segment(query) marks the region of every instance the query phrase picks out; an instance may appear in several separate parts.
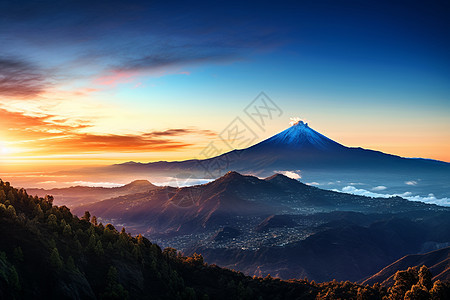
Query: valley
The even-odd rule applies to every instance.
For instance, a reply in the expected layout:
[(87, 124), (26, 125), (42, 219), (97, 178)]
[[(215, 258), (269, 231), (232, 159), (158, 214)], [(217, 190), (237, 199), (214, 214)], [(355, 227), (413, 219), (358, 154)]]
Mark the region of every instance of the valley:
[[(269, 274), (286, 279), (307, 277), (314, 281), (345, 280), (361, 280), (405, 255), (430, 251), (444, 247), (450, 240), (450, 208), (403, 199), (399, 197), (385, 198), (373, 198), (329, 191), (310, 186), (280, 174), (263, 179), (230, 172), (220, 178), (207, 184), (179, 188), (167, 187), (158, 187), (147, 192), (117, 197), (73, 208), (74, 213), (81, 216), (86, 210), (98, 217), (99, 222), (114, 224), (136, 234), (141, 233), (163, 247), (175, 248), (189, 255), (200, 253), (207, 262), (242, 271), (246, 274), (264, 277)], [(355, 264), (351, 268), (343, 265), (349, 259)]]

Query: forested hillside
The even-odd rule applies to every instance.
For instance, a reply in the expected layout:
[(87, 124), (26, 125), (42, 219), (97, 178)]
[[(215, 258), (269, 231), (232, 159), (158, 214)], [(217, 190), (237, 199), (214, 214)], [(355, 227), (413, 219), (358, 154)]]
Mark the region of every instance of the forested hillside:
[(9, 183), (0, 180), (0, 299), (339, 299), (448, 299), (450, 295), (450, 283), (431, 282), (432, 276), (426, 267), (396, 273), (394, 286), (388, 289), (376, 284), (372, 286), (364, 286), (349, 282), (331, 282), (319, 284), (303, 279), (285, 281), (269, 277), (263, 278), (249, 277), (237, 272), (205, 264), (202, 257), (196, 254), (190, 257), (181, 256), (175, 249), (169, 248), (163, 250), (140, 235), (132, 237), (123, 228), (119, 231), (110, 224), (103, 225), (87, 212), (80, 218), (73, 215), (66, 206), (54, 207), (52, 197), (39, 198), (28, 195), (25, 190), (12, 188)]

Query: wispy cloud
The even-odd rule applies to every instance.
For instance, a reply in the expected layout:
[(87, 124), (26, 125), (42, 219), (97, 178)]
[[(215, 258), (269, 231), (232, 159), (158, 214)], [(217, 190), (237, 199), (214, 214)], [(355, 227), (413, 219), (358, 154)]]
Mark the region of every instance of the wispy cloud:
[(80, 129), (87, 128), (91, 126), (87, 121), (79, 120), (68, 120), (55, 115), (38, 113), (31, 113), (19, 111), (10, 111), (0, 106), (0, 123), (3, 129), (13, 133), (18, 138), (47, 138), (57, 133), (63, 133), (72, 132)]
[(183, 148), (194, 145), (193, 144), (175, 140), (169, 139), (153, 138), (146, 135), (136, 135), (132, 134), (128, 135), (100, 135), (83, 133), (85, 134), (75, 134), (59, 140), (52, 141), (52, 147), (59, 153), (80, 151), (88, 153), (92, 153), (102, 151), (115, 151), (128, 152), (151, 151), (165, 151)]
[(274, 171), (274, 173), (279, 173), (284, 175), (290, 178), (295, 179), (301, 179), (301, 174), (300, 170), (290, 170), (292, 171), (287, 170), (285, 171)]
[(110, 182), (99, 182), (81, 181), (74, 181), (72, 182), (66, 182), (66, 184), (70, 184), (72, 186), (79, 186), (98, 187), (119, 187), (124, 185), (125, 184)]
[[(256, 8), (251, 7), (251, 14), (241, 14), (227, 3), (220, 3), (199, 5), (199, 9), (193, 9), (191, 4), (180, 2), (169, 5), (163, 2), (135, 1), (131, 4), (123, 1), (95, 2), (82, 0), (78, 1), (70, 1), (60, 0), (56, 6), (52, 1), (28, 2), (3, 1), (0, 5), (0, 19), (3, 30), (1, 39), (10, 43), (2, 43), (1, 53), (26, 53), (35, 63), (44, 64), (49, 69), (57, 70), (61, 78), (88, 77), (98, 84), (113, 87), (117, 84), (130, 81), (136, 76), (146, 76), (150, 72), (161, 69), (167, 74), (169, 68), (175, 68), (174, 73), (180, 73), (179, 67), (191, 65), (218, 63), (242, 60), (250, 56), (253, 52), (276, 48), (282, 44), (285, 39), (281, 26), (260, 21), (260, 16), (253, 12)], [(0, 72), (5, 73), (7, 79), (0, 88), (8, 96), (27, 97), (38, 95), (44, 88), (51, 76), (34, 64), (17, 58), (0, 58)], [(57, 59), (48, 56), (48, 53), (57, 53)], [(230, 23), (229, 14), (234, 15)], [(259, 9), (264, 6), (261, 2)]]
[(15, 138), (14, 145), (28, 149), (29, 152), (45, 152), (46, 154), (97, 153), (114, 151), (131, 153), (132, 152), (172, 151), (196, 145), (186, 141), (186, 136), (213, 136), (217, 134), (212, 131), (193, 128), (181, 128), (169, 129), (162, 131), (152, 131), (136, 134), (100, 134), (85, 132), (81, 130), (91, 127), (88, 123), (84, 124), (81, 120), (77, 123), (68, 123), (68, 120), (60, 119), (52, 115), (31, 116), (23, 112), (12, 112), (0, 107), (0, 121), (3, 128), (13, 133)]
[(353, 186), (344, 186), (341, 190), (335, 189), (334, 191), (364, 196), (371, 197), (377, 197), (386, 198), (398, 196), (407, 199), (411, 201), (416, 201), (439, 205), (444, 206), (450, 206), (450, 198), (436, 198), (436, 196), (431, 193), (426, 196), (414, 195), (410, 192), (399, 193), (389, 194), (377, 193), (363, 189), (358, 189)]
[(372, 191), (382, 191), (387, 189), (387, 187), (385, 186), (377, 186), (373, 188), (372, 187)]
[(417, 181), (411, 180), (413, 181), (405, 181), (405, 184), (408, 185), (414, 186), (417, 185)]
[(94, 80), (94, 83), (101, 85), (111, 86), (113, 87), (118, 85), (119, 84), (132, 82), (137, 74), (135, 72), (115, 71), (111, 71), (110, 74), (99, 77)]
[(135, 58), (125, 59), (118, 65), (114, 66), (113, 70), (118, 70), (119, 73), (137, 71), (146, 71), (158, 69), (165, 67), (180, 66), (208, 62), (222, 62), (236, 60), (241, 56), (237, 53), (234, 53), (230, 50), (226, 51), (222, 49), (221, 51), (216, 50), (214, 51), (203, 49), (189, 45), (176, 46), (174, 45), (160, 52), (159, 49), (153, 54), (148, 55), (144, 54)]
[(144, 134), (146, 136), (151, 136), (155, 137), (160, 136), (178, 136), (190, 134), (194, 134), (208, 136), (216, 136), (217, 134), (216, 132), (209, 130), (205, 130), (189, 128), (187, 129), (170, 129), (163, 131), (155, 131)]
[(0, 56), (0, 97), (5, 96), (15, 98), (23, 98), (25, 99), (35, 97), (43, 92), (50, 85), (48, 75), (41, 69), (32, 64), (27, 61), (12, 57)]

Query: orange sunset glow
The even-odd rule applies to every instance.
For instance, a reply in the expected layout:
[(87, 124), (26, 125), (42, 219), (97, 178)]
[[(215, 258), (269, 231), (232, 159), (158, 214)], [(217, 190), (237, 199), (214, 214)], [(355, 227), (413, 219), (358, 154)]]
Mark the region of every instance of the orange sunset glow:
[(173, 1), (1, 0), (0, 5), (0, 299), (184, 300), (328, 300), (341, 299), (450, 300), (450, 1), (387, 0)]

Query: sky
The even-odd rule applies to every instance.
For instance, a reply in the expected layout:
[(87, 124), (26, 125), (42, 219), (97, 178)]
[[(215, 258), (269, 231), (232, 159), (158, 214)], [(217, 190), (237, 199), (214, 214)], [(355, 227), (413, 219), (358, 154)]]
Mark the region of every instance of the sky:
[[(402, 156), (431, 158), (450, 162), (450, 5), (448, 1), (236, 1), (179, 2), (175, 1), (44, 1), (1, 1), (0, 7), (0, 168), (6, 171), (120, 163), (130, 161), (180, 160), (194, 158), (237, 117), (250, 126), (260, 141), (288, 128), (291, 116), (308, 121), (311, 127), (332, 139), (347, 146), (368, 148)], [(281, 110), (261, 127), (252, 122), (245, 109), (263, 91)]]

